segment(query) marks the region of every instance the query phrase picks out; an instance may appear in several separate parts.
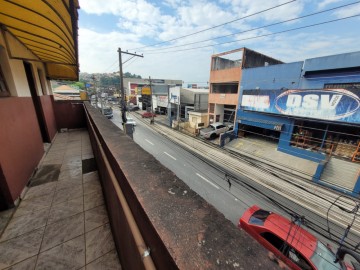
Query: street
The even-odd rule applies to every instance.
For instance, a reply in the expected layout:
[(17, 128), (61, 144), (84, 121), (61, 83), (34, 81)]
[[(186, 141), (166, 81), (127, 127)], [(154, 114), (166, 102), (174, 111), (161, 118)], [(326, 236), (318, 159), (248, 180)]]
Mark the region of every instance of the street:
[[(237, 174), (235, 179), (230, 178), (229, 183), (225, 177), (223, 164), (218, 164), (216, 167), (199, 156), (194, 155), (179, 144), (175, 143), (164, 136), (157, 133), (145, 123), (148, 119), (136, 119), (140, 116), (136, 113), (131, 113), (137, 123), (134, 134), (134, 141), (138, 144), (145, 150), (150, 153), (166, 167), (172, 171), (181, 179), (193, 190), (211, 204), (236, 226), (243, 212), (249, 207), (255, 204), (265, 209), (279, 213), (290, 218), (283, 208), (278, 206), (285, 206), (313, 223), (307, 225), (308, 229), (313, 228), (312, 232), (324, 242), (336, 246), (339, 239), (344, 234), (344, 229), (334, 223), (330, 223), (331, 231), (336, 237), (332, 236), (332, 240), (329, 239), (327, 232), (327, 222), (326, 218), (322, 217), (276, 192), (271, 190), (241, 174)], [(122, 129), (120, 111), (115, 108), (113, 122)], [(350, 234), (347, 240), (350, 245), (355, 246), (360, 240), (359, 236)], [(177, 192), (185, 192), (187, 191), (169, 190), (170, 194)], [(196, 139), (192, 139), (189, 144), (196, 143)]]

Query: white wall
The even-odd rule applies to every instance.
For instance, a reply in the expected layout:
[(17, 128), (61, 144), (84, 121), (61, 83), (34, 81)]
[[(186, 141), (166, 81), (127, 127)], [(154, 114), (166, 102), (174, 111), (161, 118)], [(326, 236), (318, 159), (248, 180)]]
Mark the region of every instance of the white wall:
[[(30, 97), (31, 95), (28, 83), (26, 76), (24, 65), (22, 60), (14, 59), (10, 59), (6, 47), (5, 39), (1, 31), (0, 33), (0, 62), (4, 75), (7, 84), (10, 92), (11, 96), (26, 97)], [(46, 72), (44, 66), (41, 62), (37, 62), (33, 61), (31, 63), (37, 91), (38, 95), (42, 95), (41, 86), (41, 82), (40, 82), (37, 69), (41, 69), (42, 70), (45, 88), (45, 93), (50, 93), (50, 88), (45, 77)], [(10, 36), (12, 35), (7, 35), (9, 45), (12, 51), (16, 52), (16, 54), (23, 55), (29, 58), (35, 58), (35, 55), (29, 55), (30, 52), (19, 42), (15, 39)]]

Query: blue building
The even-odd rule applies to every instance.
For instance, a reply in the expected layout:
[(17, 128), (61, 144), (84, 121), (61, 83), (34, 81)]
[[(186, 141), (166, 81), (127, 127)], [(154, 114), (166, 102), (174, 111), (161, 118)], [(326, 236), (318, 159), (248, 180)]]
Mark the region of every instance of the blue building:
[(312, 177), (313, 181), (320, 183), (356, 196), (360, 195), (360, 52), (349, 53), (309, 59), (298, 62), (253, 68), (243, 69), (240, 85), (240, 91), (235, 131), (238, 137), (247, 136), (271, 138), (277, 142), (277, 151), (318, 163), (317, 168)]

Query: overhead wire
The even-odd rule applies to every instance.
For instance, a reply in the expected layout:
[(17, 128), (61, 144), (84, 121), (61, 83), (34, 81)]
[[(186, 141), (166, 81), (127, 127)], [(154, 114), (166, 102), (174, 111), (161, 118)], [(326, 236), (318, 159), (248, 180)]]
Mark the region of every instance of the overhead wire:
[(360, 1), (356, 1), (351, 3), (324, 10), (308, 14), (294, 18), (285, 20), (278, 22), (246, 30), (221, 36), (199, 41), (187, 43), (169, 47), (164, 47), (156, 49), (148, 50), (143, 50), (143, 52), (150, 52), (162, 50), (166, 49), (170, 49), (187, 46), (187, 45), (191, 45), (205, 42), (232, 36), (246, 33), (278, 25), (305, 18), (321, 14), (327, 12), (332, 11), (360, 3)]
[[(209, 165), (213, 167), (215, 168), (213, 169), (219, 170), (219, 168), (218, 167), (214, 167), (211, 163), (208, 162), (203, 160), (203, 158), (201, 158), (197, 155), (195, 153), (195, 156), (196, 156), (202, 160)], [(283, 207), (284, 206), (280, 206), (277, 204), (280, 208), (291, 216), (293, 216), (293, 212), (288, 213), (290, 212), (286, 209), (285, 211)], [(246, 202), (241, 200), (241, 198), (237, 198), (236, 196), (232, 194), (234, 196), (240, 201), (249, 207), (251, 206)], [(271, 201), (274, 199), (269, 198), (266, 194), (265, 196), (268, 197)], [(325, 236), (322, 233), (318, 232), (319, 234)], [(317, 254), (321, 257), (323, 256), (321, 254)], [(328, 261), (329, 263), (333, 263), (334, 262)], [(197, 170), (195, 166), (193, 166), (195, 170), (196, 169)], [(255, 189), (251, 186), (248, 187), (252, 187), (250, 188)], [(278, 226), (278, 225), (274, 223), (274, 225)], [(280, 228), (280, 229), (284, 230), (281, 228)], [(326, 260), (326, 258), (323, 259)], [(162, 135), (164, 136), (163, 133)], [(192, 153), (193, 154), (194, 156), (194, 153)], [(167, 139), (166, 141), (168, 141)], [(224, 189), (223, 187), (222, 189)], [(286, 232), (285, 230), (284, 232)], [(305, 246), (306, 248), (306, 245)]]
[(360, 14), (344, 17), (337, 19), (330, 20), (318, 23), (311, 24), (299, 27), (289, 29), (281, 31), (251, 37), (240, 39), (236, 39), (236, 40), (219, 43), (208, 45), (196, 47), (184, 49), (171, 51), (152, 52), (146, 53), (149, 54), (170, 53), (174, 53), (192, 50), (201, 49), (221, 45), (233, 43), (241, 41), (243, 41), (272, 36), (285, 33), (299, 30), (303, 29), (317, 26), (331, 23), (349, 19), (354, 18), (360, 16)]
[[(213, 169), (219, 170), (219, 167), (218, 166), (214, 166), (211, 162), (205, 159), (201, 156), (193, 152), (191, 153), (194, 155), (205, 162), (206, 163), (211, 166), (215, 168)], [(320, 228), (322, 227), (326, 225), (327, 224), (322, 224), (323, 225), (319, 225), (316, 226)], [(180, 146), (182, 146), (178, 144), (178, 143), (170, 138), (167, 139), (169, 139)], [(252, 190), (253, 189), (255, 188), (251, 186)], [(321, 234), (325, 236), (327, 235)], [(270, 200), (272, 199), (270, 198), (269, 198)], [(339, 234), (341, 233), (339, 232), (338, 232)], [(223, 170), (222, 172), (224, 172)], [(265, 196), (267, 196), (266, 194)], [(319, 231), (318, 233), (320, 233)]]
[(237, 21), (241, 20), (257, 15), (268, 11), (291, 3), (296, 1), (298, 0), (292, 0), (275, 6), (270, 8), (265, 9), (251, 14), (246, 16), (241, 17), (237, 19), (233, 20), (217, 25), (189, 34), (185, 35), (175, 38), (157, 43), (140, 47), (134, 48), (130, 50), (136, 50), (148, 47), (150, 47), (166, 43), (177, 40), (182, 38), (191, 36), (207, 31), (226, 25), (234, 22)]

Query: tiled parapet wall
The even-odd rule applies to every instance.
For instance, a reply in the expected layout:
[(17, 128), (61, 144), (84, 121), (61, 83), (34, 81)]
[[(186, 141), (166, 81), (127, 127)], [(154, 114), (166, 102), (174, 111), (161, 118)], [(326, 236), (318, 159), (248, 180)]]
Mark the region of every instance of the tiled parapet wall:
[[(157, 269), (278, 269), (276, 264), (272, 263), (267, 257), (267, 251), (243, 231), (240, 230), (213, 207), (195, 193), (172, 172), (163, 166), (152, 156), (135, 143), (111, 122), (106, 119), (89, 105), (85, 104), (89, 117), (103, 147), (108, 159), (130, 207)], [(112, 226), (113, 233), (121, 263), (125, 269), (130, 269), (125, 266), (137, 265), (130, 260), (139, 260), (136, 248), (131, 241), (123, 216), (109, 179), (109, 173), (105, 171), (94, 136), (89, 128), (90, 136), (97, 161), (105, 198)]]

